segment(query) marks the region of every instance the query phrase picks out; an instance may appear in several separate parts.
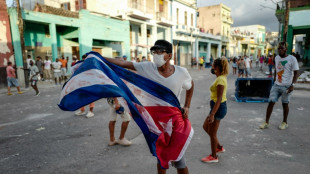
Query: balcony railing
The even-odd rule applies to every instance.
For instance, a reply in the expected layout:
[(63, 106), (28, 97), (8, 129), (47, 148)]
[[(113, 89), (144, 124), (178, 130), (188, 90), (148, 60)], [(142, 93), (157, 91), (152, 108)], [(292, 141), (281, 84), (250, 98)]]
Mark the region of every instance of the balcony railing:
[(138, 10), (145, 13), (153, 14), (154, 10), (154, 8), (148, 7), (146, 4), (146, 6), (142, 3), (140, 3), (134, 0), (129, 1), (129, 4), (128, 4), (130, 8)]

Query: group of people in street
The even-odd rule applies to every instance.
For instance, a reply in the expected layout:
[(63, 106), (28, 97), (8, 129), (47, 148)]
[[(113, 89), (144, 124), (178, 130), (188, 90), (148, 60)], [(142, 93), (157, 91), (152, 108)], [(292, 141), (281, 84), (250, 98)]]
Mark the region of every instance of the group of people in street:
[[(185, 88), (185, 100), (183, 108), (183, 119), (190, 119), (189, 114), (194, 88), (194, 83), (187, 69), (179, 66), (170, 64), (173, 50), (172, 44), (165, 40), (157, 40), (154, 45), (150, 50), (153, 56), (154, 62), (147, 61), (144, 57), (142, 62), (126, 61), (127, 57), (123, 56), (123, 59), (105, 58), (108, 62), (133, 71), (140, 75), (156, 82), (170, 89), (180, 101), (181, 95), (181, 91)], [(200, 160), (209, 163), (219, 161), (218, 154), (226, 152), (217, 135), (221, 120), (225, 117), (228, 111), (227, 104), (227, 76), (229, 73), (229, 61), (224, 57), (215, 59), (212, 63), (211, 72), (216, 78), (210, 87), (210, 110), (205, 119), (202, 126), (205, 132), (209, 135), (211, 147), (210, 154)], [(282, 95), (283, 117), (283, 121), (279, 127), (282, 130), (288, 128), (287, 117), (288, 119), (290, 97), (293, 91), (297, 78), (297, 72), (299, 69), (297, 61), (295, 57), (287, 54), (287, 42), (280, 42), (278, 48), (279, 55), (274, 58), (275, 68), (274, 79), (275, 83), (270, 91), (269, 102), (266, 113), (266, 120), (259, 128), (264, 129), (269, 128), (269, 121), (274, 105)], [(111, 146), (118, 144), (128, 146), (133, 144), (125, 138), (125, 134), (131, 119), (130, 115), (120, 103), (119, 98), (107, 98), (110, 110), (110, 120), (109, 124), (110, 138), (108, 145)], [(47, 56), (45, 61), (40, 63), (40, 57), (37, 57), (37, 61), (29, 60), (29, 67), (27, 67), (30, 71), (29, 76), (31, 84), (38, 97), (40, 93), (36, 85), (39, 77), (51, 80), (51, 73), (49, 70), (53, 69), (54, 72), (55, 84), (61, 84), (61, 80), (66, 81), (67, 61), (62, 55), (62, 59), (57, 59), (52, 64)], [(238, 77), (251, 77), (252, 60), (246, 55), (239, 58), (232, 59), (233, 74), (235, 75), (238, 68)], [(10, 88), (14, 85), (18, 88), (18, 93), (22, 93), (16, 80), (15, 71), (10, 61), (7, 68), (8, 80), (8, 94), (11, 95)], [(190, 173), (186, 164), (185, 155), (179, 160), (172, 163), (179, 174), (185, 174)], [(117, 140), (114, 135), (115, 124), (118, 116), (121, 116), (123, 122), (121, 126), (120, 136)], [(85, 117), (93, 117), (94, 103), (90, 103), (90, 110)], [(166, 170), (157, 163), (157, 169), (159, 174), (165, 174)], [(75, 113), (75, 115), (85, 115), (85, 106)], [(72, 64), (73, 66), (76, 62), (76, 58)], [(87, 56), (83, 55), (83, 61)], [(203, 59), (199, 64), (203, 63)], [(271, 55), (270, 60), (273, 60)]]

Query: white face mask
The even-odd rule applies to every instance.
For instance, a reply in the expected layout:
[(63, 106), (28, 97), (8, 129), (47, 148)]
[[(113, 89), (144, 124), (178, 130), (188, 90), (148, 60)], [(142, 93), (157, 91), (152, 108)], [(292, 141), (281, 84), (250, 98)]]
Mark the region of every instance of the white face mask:
[(163, 66), (166, 62), (164, 59), (164, 55), (163, 54), (159, 55), (158, 54), (154, 54), (153, 57), (155, 59), (153, 59), (156, 66), (159, 67)]

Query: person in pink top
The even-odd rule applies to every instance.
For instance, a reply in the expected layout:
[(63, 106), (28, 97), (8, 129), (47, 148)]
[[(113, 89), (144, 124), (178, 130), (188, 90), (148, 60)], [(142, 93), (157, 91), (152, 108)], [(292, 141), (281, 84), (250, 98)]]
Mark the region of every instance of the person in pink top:
[(24, 93), (20, 90), (19, 84), (16, 78), (15, 70), (12, 66), (12, 62), (8, 62), (8, 64), (6, 70), (7, 75), (8, 87), (8, 95), (13, 95), (10, 90), (13, 85), (17, 88), (19, 94), (20, 94)]

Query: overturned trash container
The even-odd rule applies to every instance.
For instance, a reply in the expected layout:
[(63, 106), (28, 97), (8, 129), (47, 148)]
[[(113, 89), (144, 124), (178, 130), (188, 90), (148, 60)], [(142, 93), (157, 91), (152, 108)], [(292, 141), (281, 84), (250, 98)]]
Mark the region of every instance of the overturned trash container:
[(268, 102), (269, 95), (273, 84), (273, 79), (271, 78), (237, 78), (235, 84), (236, 89), (235, 90), (235, 100), (238, 102)]

